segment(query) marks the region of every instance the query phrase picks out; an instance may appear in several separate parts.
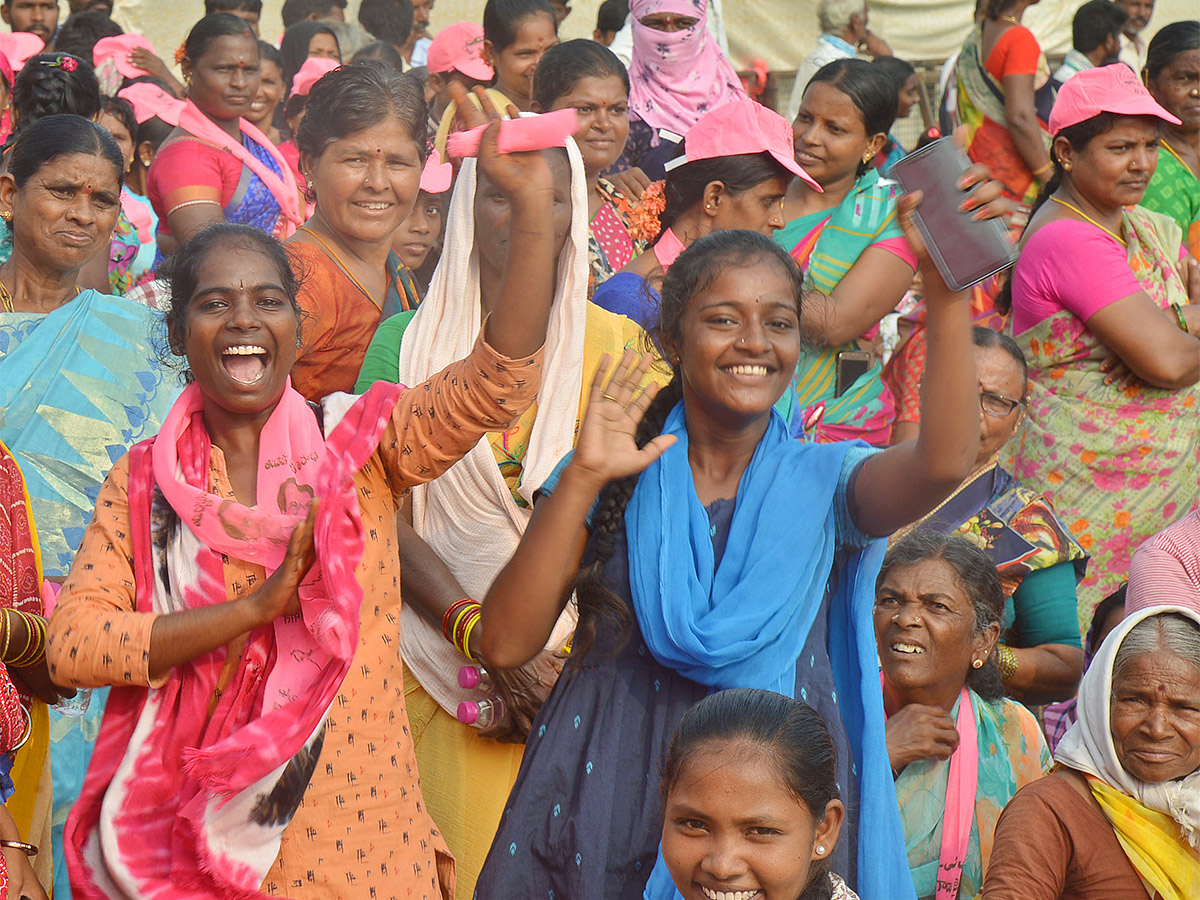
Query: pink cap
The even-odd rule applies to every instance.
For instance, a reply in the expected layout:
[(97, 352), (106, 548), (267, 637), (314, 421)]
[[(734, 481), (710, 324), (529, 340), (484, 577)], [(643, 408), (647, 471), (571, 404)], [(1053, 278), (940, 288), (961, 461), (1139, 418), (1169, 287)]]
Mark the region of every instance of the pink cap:
[(341, 65), (337, 60), (324, 57), (309, 57), (300, 67), (293, 79), (290, 96), (306, 96), (317, 81), (326, 74)]
[(129, 102), (133, 108), (136, 121), (141, 124), (154, 116), (171, 125), (178, 125), (180, 115), (185, 105), (185, 101), (175, 97), (151, 82), (139, 82), (120, 89), (117, 96)]
[(135, 33), (128, 33), (120, 35), (102, 38), (95, 43), (93, 53), (93, 65), (99, 67), (106, 59), (112, 59), (118, 74), (130, 79), (145, 76), (148, 72), (131, 64), (128, 57), (137, 48), (145, 49), (152, 54), (156, 53), (154, 47), (143, 35)]
[(706, 114), (684, 136), (684, 155), (670, 160), (664, 165), (668, 171), (686, 163), (727, 156), (765, 152), (816, 191), (824, 192), (818, 183), (801, 168), (794, 158), (794, 144), (792, 127), (782, 116), (751, 99), (740, 99), (728, 103)]
[(12, 32), (10, 33), (0, 33), (0, 50), (9, 61), (14, 72), (19, 72), (30, 57), (39, 53), (45, 49), (45, 44), (41, 38), (35, 34), (27, 32)]
[(448, 162), (442, 162), (441, 157), (437, 149), (432, 149), (423, 168), (419, 186), (420, 190), (430, 194), (439, 194), (447, 191), (451, 187), (453, 176), (453, 166)]
[(1077, 72), (1059, 89), (1048, 123), (1051, 134), (1056, 135), (1065, 128), (1080, 123), (1104, 112), (1134, 116), (1153, 116), (1177, 126), (1181, 121), (1156, 102), (1134, 72), (1122, 62)]
[(483, 57), (484, 32), (481, 26), (473, 22), (459, 22), (442, 29), (434, 38), (427, 50), (426, 64), (429, 71), (435, 73), (443, 73), (455, 70), (477, 81), (490, 82), (494, 76), (493, 70)]

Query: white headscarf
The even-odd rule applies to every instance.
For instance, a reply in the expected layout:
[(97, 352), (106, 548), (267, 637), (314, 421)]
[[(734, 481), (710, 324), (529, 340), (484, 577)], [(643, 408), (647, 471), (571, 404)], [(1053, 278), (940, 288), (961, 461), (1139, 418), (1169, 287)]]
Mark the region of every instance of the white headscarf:
[[(500, 471), (487, 436), (442, 476), (413, 490), (413, 528), (446, 563), (470, 597), (482, 600), (498, 572), (511, 558), (531, 516), (532, 498), (558, 463), (573, 447), (582, 386), (588, 274), (588, 210), (586, 178), (580, 154), (572, 138), (565, 141), (571, 169), (571, 227), (559, 259), (556, 289), (546, 340), (542, 384), (537, 399), (537, 415), (523, 462), (519, 492), (531, 508), (518, 507)], [(474, 205), (477, 181), (475, 159), (465, 159), (450, 202), (444, 248), (428, 292), (404, 334), (399, 357), (399, 381), (404, 384), (418, 384), (470, 353), (481, 326), (479, 266), (474, 239)], [(449, 714), (455, 715), (459, 701), (477, 698), (457, 685), (457, 672), (468, 661), (407, 603), (402, 608), (401, 655), (427, 691)], [(573, 632), (578, 614), (573, 603), (566, 606), (545, 649), (559, 651)]]
[[(1191, 847), (1200, 849), (1200, 769), (1178, 780), (1149, 784), (1135, 778), (1120, 764), (1111, 735), (1110, 709), (1113, 669), (1119, 648), (1134, 626), (1152, 616), (1176, 613), (1200, 624), (1200, 613), (1180, 606), (1154, 606), (1132, 613), (1105, 639), (1081, 681), (1077, 703), (1078, 719), (1058, 744), (1055, 754), (1056, 761), (1077, 770), (1096, 777), (1148, 807), (1169, 815), (1179, 824), (1185, 838)], [(1200, 667), (1200, 660), (1189, 661)]]

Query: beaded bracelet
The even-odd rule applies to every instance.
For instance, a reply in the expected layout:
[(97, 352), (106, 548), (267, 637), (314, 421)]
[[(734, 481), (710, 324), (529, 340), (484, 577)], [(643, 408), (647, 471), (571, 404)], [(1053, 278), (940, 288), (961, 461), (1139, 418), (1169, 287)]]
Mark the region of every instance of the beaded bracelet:
[(453, 642), (453, 636), (452, 623), (458, 613), (475, 602), (470, 598), (463, 598), (455, 602), (445, 611), (442, 621), (442, 632), (445, 639), (449, 642)]

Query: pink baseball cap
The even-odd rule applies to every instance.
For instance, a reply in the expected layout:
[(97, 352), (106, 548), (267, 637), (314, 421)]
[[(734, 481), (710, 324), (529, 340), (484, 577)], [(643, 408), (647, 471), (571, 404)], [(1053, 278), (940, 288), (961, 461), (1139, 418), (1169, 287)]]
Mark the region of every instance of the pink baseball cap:
[(1048, 123), (1051, 134), (1056, 135), (1065, 128), (1080, 123), (1104, 112), (1134, 116), (1153, 116), (1177, 126), (1181, 121), (1156, 102), (1134, 72), (1125, 64), (1117, 63), (1077, 72), (1059, 89)]
[(14, 72), (19, 72), (30, 57), (39, 53), (45, 49), (45, 44), (41, 38), (35, 34), (28, 32), (12, 32), (10, 33), (0, 33), (0, 50), (9, 61)]
[(433, 39), (427, 50), (427, 69), (433, 73), (443, 73), (455, 70), (476, 81), (490, 82), (494, 76), (493, 70), (483, 57), (484, 32), (481, 26), (473, 22), (463, 21), (443, 28)]
[(687, 133), (683, 138), (684, 155), (670, 160), (664, 165), (668, 171), (690, 162), (727, 156), (765, 152), (816, 191), (823, 192), (821, 186), (795, 161), (793, 131), (791, 125), (779, 114), (750, 99), (741, 99), (727, 103), (703, 116)]
[(175, 97), (153, 83), (147, 82), (138, 82), (119, 90), (117, 96), (129, 102), (133, 109), (136, 121), (141, 124), (154, 116), (171, 125), (178, 125), (180, 115), (185, 105), (185, 101)]
[(337, 60), (325, 57), (309, 57), (300, 67), (293, 79), (290, 96), (306, 96), (316, 82), (327, 73), (341, 66)]
[(448, 190), (451, 186), (453, 178), (453, 168), (450, 162), (442, 162), (441, 156), (437, 149), (432, 149), (423, 168), (419, 186), (421, 191), (431, 194), (441, 194)]
[(106, 59), (112, 59), (118, 74), (130, 79), (145, 76), (147, 72), (131, 64), (128, 57), (137, 48), (145, 49), (152, 54), (156, 53), (154, 47), (142, 34), (128, 33), (120, 35), (102, 38), (95, 43), (93, 51), (93, 65), (99, 67)]

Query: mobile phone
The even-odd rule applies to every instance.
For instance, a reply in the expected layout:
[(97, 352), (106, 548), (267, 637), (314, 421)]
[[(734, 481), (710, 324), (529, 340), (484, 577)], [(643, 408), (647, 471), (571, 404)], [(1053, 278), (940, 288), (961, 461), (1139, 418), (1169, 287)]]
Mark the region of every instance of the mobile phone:
[(955, 186), (958, 178), (970, 166), (970, 161), (951, 138), (940, 138), (895, 162), (893, 174), (906, 192), (921, 190), (924, 195), (914, 217), (915, 223), (942, 278), (952, 290), (962, 290), (1012, 265), (1017, 259), (1017, 249), (1010, 240), (1002, 220), (998, 218), (975, 222), (972, 212), (963, 212), (958, 209), (966, 194)]
[(841, 397), (857, 380), (868, 372), (872, 365), (871, 356), (868, 352), (859, 350), (845, 350), (838, 353), (836, 358), (835, 381), (835, 397)]

